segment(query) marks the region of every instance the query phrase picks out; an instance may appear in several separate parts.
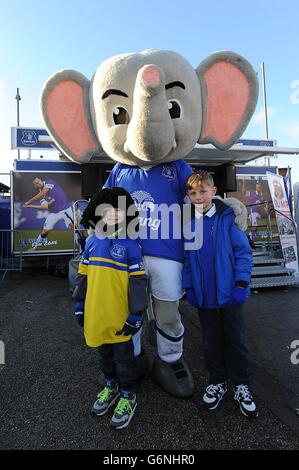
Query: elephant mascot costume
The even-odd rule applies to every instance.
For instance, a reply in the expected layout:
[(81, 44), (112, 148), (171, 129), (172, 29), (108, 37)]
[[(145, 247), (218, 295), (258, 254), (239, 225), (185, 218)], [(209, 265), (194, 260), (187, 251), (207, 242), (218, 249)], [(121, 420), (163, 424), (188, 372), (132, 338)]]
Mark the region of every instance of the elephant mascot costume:
[[(142, 52), (118, 55), (104, 61), (98, 68), (91, 81), (77, 71), (65, 70), (56, 73), (45, 83), (41, 96), (42, 114), (49, 133), (60, 150), (70, 159), (79, 163), (86, 163), (93, 157), (104, 153), (117, 162), (104, 187), (121, 186), (130, 192), (140, 212), (140, 236), (149, 282), (156, 325), (157, 355), (153, 364), (153, 374), (158, 383), (168, 392), (177, 397), (190, 397), (194, 390), (193, 378), (182, 355), (184, 329), (178, 307), (178, 302), (182, 295), (181, 276), (183, 257), (183, 241), (174, 235), (175, 227), (170, 228), (168, 236), (163, 236), (161, 228), (163, 211), (154, 210), (163, 203), (166, 208), (175, 204), (182, 206), (186, 192), (186, 179), (192, 172), (191, 167), (182, 159), (198, 144), (212, 143), (217, 149), (225, 150), (231, 147), (243, 133), (255, 109), (258, 96), (258, 83), (256, 73), (250, 64), (238, 54), (227, 51), (214, 53), (206, 59), (195, 69), (179, 54), (171, 51), (146, 50)], [(234, 209), (238, 226), (245, 231), (247, 215), (245, 206), (234, 198), (223, 200)], [(140, 357), (140, 340), (135, 342), (135, 358)]]

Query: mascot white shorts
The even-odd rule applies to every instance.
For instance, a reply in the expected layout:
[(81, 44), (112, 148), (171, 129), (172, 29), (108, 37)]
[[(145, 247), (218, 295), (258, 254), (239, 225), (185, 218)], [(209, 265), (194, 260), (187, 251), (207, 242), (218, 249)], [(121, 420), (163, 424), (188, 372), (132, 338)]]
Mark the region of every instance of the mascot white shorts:
[(182, 274), (183, 264), (172, 260), (149, 256), (144, 256), (145, 269), (148, 276), (152, 295), (158, 300), (171, 301), (178, 301), (182, 296)]

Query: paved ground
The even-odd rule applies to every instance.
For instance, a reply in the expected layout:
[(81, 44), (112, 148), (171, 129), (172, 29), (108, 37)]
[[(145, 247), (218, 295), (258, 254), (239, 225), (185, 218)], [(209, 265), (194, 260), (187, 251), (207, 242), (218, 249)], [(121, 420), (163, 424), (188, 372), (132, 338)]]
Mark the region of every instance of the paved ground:
[[(190, 400), (180, 400), (171, 397), (164, 392), (148, 377), (140, 384), (136, 414), (129, 427), (121, 431), (113, 431), (109, 425), (109, 417), (94, 418), (88, 412), (98, 390), (96, 352), (84, 345), (81, 331), (72, 317), (72, 308), (67, 281), (38, 272), (34, 276), (26, 274), (10, 276), (0, 284), (0, 340), (5, 342), (6, 364), (0, 367), (0, 449), (100, 449), (104, 450), (129, 449), (183, 450), (206, 449), (299, 449), (299, 418), (295, 411), (299, 406), (299, 365), (293, 365), (290, 360), (292, 340), (299, 340), (298, 304), (299, 298), (299, 288), (293, 288), (286, 292), (275, 289), (252, 295), (246, 307), (249, 339), (252, 350), (252, 362), (254, 374), (253, 387), (261, 415), (252, 422), (241, 415), (230, 393), (216, 412), (208, 412), (199, 407), (199, 397), (206, 382), (203, 359), (200, 327), (194, 310), (182, 300), (181, 309), (186, 330), (185, 356), (192, 369), (197, 386), (196, 393)], [(155, 349), (149, 345), (145, 334), (143, 343), (152, 358)]]

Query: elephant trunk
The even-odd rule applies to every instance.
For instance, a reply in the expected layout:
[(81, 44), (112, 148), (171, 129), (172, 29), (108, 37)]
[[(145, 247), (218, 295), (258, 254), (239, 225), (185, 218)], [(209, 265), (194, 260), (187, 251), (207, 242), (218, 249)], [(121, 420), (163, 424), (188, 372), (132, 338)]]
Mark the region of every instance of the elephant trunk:
[(125, 145), (125, 150), (132, 153), (138, 158), (147, 162), (154, 162), (163, 158), (175, 148), (175, 135), (173, 125), (168, 110), (164, 76), (162, 70), (153, 65), (145, 65), (137, 74), (133, 100), (133, 115), (128, 127), (127, 138)]

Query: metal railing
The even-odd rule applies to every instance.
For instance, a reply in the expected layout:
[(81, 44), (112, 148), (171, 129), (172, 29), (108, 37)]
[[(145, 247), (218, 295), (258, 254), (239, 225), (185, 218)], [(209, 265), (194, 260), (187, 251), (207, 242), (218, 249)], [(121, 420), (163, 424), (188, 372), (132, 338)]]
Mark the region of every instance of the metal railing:
[(23, 252), (21, 244), (20, 246), (18, 255), (13, 254), (13, 247), (12, 245), (13, 241), (13, 237), (18, 233), (20, 239), (21, 232), (17, 230), (7, 229), (0, 229), (0, 271), (3, 271), (2, 280), (3, 280), (5, 276), (8, 271), (17, 271), (22, 272)]
[(84, 199), (80, 200), (78, 200), (73, 203), (74, 226), (73, 227), (73, 257), (75, 258), (82, 250), (79, 240), (81, 240), (87, 237), (88, 235), (87, 230), (83, 228), (79, 228), (80, 226), (80, 221), (84, 210), (87, 206), (89, 201)]
[(252, 204), (246, 206), (247, 209), (250, 208), (257, 206), (261, 206), (266, 205), (265, 214), (264, 218), (265, 217), (267, 221), (267, 224), (248, 225), (248, 229), (252, 231), (253, 228), (266, 228), (265, 232), (266, 232), (267, 243), (266, 248), (268, 252), (269, 250), (272, 254), (273, 252), (273, 244), (274, 246), (272, 228), (271, 224), (269, 224), (269, 216), (271, 209), (271, 207), (269, 210), (269, 204), (273, 204), (271, 200), (261, 202)]
[[(281, 216), (288, 220), (292, 225), (294, 229), (294, 233), (296, 237), (296, 242), (298, 251), (299, 253), (299, 240), (297, 226), (296, 222), (293, 219), (277, 209), (273, 207), (269, 208), (268, 204), (273, 204), (272, 201), (262, 201), (264, 202), (248, 205), (246, 205), (246, 209), (251, 207), (256, 206), (266, 205), (267, 219), (267, 224), (263, 226), (263, 224), (255, 226), (248, 226), (248, 228), (257, 227), (266, 227), (267, 231), (267, 249), (273, 256), (274, 252), (274, 246), (275, 242), (273, 240), (273, 234), (272, 227), (273, 225), (271, 221), (271, 215), (277, 213)], [(279, 229), (278, 231), (278, 238), (279, 236)]]
[(270, 233), (272, 238), (271, 216), (271, 212), (276, 213), (277, 213), (281, 216), (282, 216), (290, 222), (291, 222), (292, 226), (293, 226), (296, 239), (297, 251), (299, 252), (298, 234), (297, 225), (295, 221), (290, 217), (285, 214), (279, 210), (274, 208), (271, 208), (268, 215), (268, 221)]

